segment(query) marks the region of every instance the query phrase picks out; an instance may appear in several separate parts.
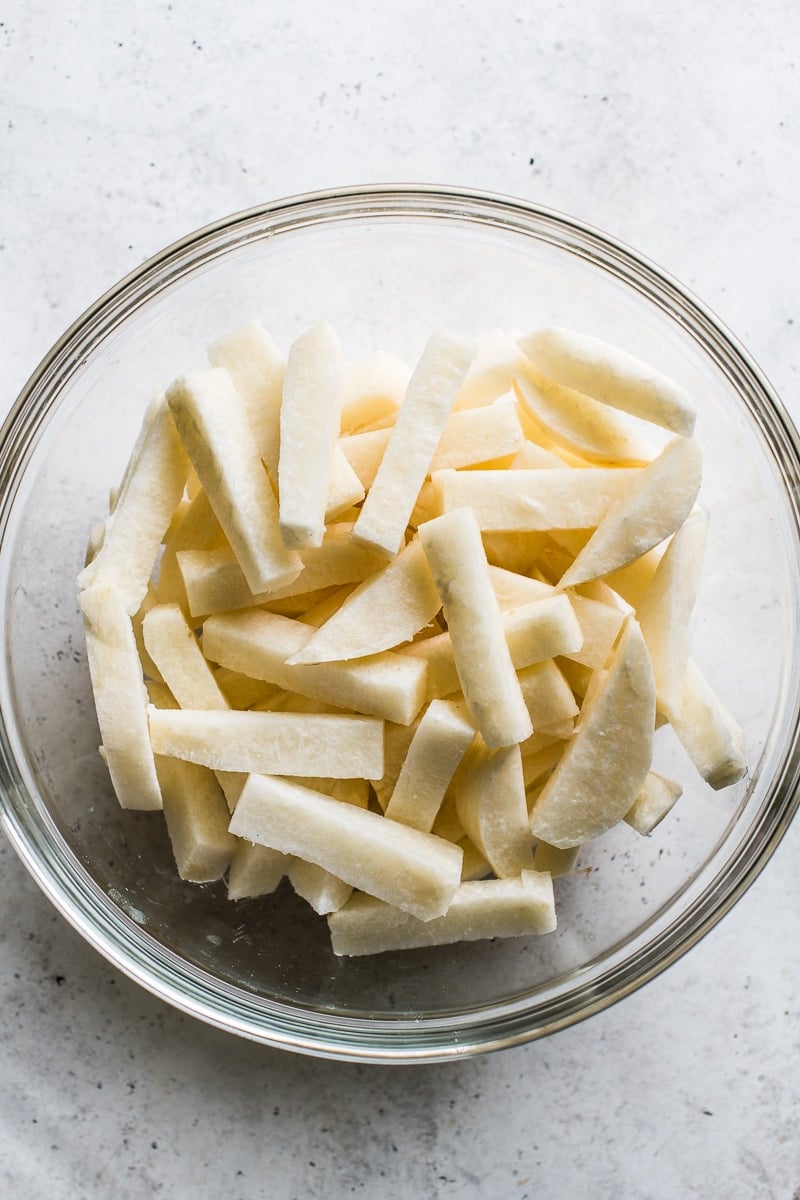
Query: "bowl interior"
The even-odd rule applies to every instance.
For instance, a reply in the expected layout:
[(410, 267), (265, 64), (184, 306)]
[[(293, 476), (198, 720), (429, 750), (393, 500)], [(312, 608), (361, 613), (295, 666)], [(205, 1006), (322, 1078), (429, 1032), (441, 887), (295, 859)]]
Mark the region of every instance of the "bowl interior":
[[(0, 695), (10, 755), (8, 785), (16, 830), (73, 920), (82, 911), (91, 937), (152, 987), (160, 979), (180, 1003), (202, 992), (214, 1018), (274, 1041), (276, 1025), (318, 1013), (316, 1030), (302, 1035), (327, 1053), (347, 1023), (381, 1030), (378, 1040), (423, 1044), (428, 1029), (452, 1042), (468, 1024), (525, 1011), (529, 1035), (591, 1007), (614, 972), (624, 989), (644, 973), (654, 944), (686, 940), (696, 913), (747, 848), (775, 797), (771, 788), (796, 731), (797, 532), (781, 464), (753, 417), (753, 388), (707, 340), (702, 319), (612, 250), (542, 215), (509, 222), (499, 208), (449, 204), (450, 212), (408, 202), (364, 211), (352, 203), (258, 214), (153, 267), (90, 319), (31, 397), (26, 446), (18, 456), (6, 508), (1, 593), (7, 639)], [(272, 897), (231, 904), (222, 885), (189, 886), (176, 876), (162, 815), (120, 811), (97, 752), (98, 738), (74, 587), (90, 530), (106, 511), (109, 488), (119, 480), (146, 403), (177, 374), (205, 363), (205, 346), (215, 335), (258, 316), (283, 347), (317, 319), (335, 324), (348, 356), (383, 348), (415, 361), (430, 331), (443, 325), (471, 337), (496, 327), (525, 331), (554, 323), (605, 336), (680, 380), (696, 400), (706, 463), (701, 501), (711, 515), (707, 567), (694, 621), (695, 658), (746, 731), (749, 775), (741, 784), (718, 795), (702, 783), (668, 728), (657, 735), (656, 768), (682, 782), (685, 793), (668, 819), (646, 840), (624, 826), (583, 848), (576, 873), (556, 881), (559, 930), (553, 935), (343, 961), (332, 955), (325, 926), (285, 885)]]

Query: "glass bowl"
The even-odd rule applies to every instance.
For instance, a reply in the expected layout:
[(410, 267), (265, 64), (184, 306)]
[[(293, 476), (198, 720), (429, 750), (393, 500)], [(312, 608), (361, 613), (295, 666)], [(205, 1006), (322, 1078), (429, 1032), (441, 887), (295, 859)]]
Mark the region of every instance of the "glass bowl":
[[(442, 1060), (526, 1042), (589, 1016), (646, 982), (699, 940), (733, 904), (767, 862), (798, 805), (798, 438), (780, 403), (746, 353), (708, 310), (662, 272), (605, 235), (558, 214), (518, 201), (456, 190), (392, 186), (318, 194), (272, 203), (201, 230), (157, 255), (106, 294), (69, 329), (32, 376), (3, 428), (0, 450), (1, 601), (5, 646), (0, 683), (3, 823), (21, 858), (58, 909), (110, 961), (166, 1001), (219, 1027), (272, 1045), (328, 1057), (387, 1062)], [(575, 873), (555, 881), (559, 931), (546, 937), (470, 944), (348, 960), (331, 953), (325, 925), (284, 884), (275, 896), (233, 904), (222, 885), (185, 885), (176, 876), (161, 814), (121, 812), (101, 760), (74, 584), (91, 526), (105, 513), (109, 487), (119, 480), (147, 402), (178, 373), (204, 362), (207, 342), (256, 314), (283, 347), (320, 318), (334, 323), (349, 355), (382, 348), (414, 361), (431, 330), (442, 325), (470, 337), (495, 327), (529, 330), (546, 323), (584, 329), (622, 345), (680, 380), (695, 397), (705, 458), (702, 502), (712, 515), (707, 567), (695, 617), (696, 658), (747, 734), (748, 775), (736, 786), (716, 795), (698, 779), (674, 739), (659, 737), (657, 763), (686, 787), (674, 811), (648, 839), (623, 826), (583, 848)]]

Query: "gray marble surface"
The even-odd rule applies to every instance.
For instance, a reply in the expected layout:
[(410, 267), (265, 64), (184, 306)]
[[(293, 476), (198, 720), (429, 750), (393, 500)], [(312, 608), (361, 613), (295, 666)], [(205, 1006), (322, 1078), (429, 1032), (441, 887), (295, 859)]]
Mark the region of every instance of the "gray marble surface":
[[(318, 187), (382, 180), (444, 182), (512, 193), (581, 217), (629, 242), (693, 288), (746, 343), (797, 417), (800, 307), (800, 9), (784, 0), (682, 0), (644, 5), (636, 0), (480, 5), (447, 0), (256, 2), (78, 0), (68, 5), (7, 0), (0, 13), (0, 405), (7, 408), (36, 362), (73, 318), (112, 282), (168, 242), (204, 222), (262, 200)], [(549, 1198), (596, 1197), (799, 1200), (800, 1194), (800, 825), (795, 824), (761, 878), (723, 923), (671, 970), (621, 1005), (549, 1040), (490, 1057), (443, 1066), (391, 1070), (312, 1061), (251, 1046), (182, 1017), (122, 977), (86, 946), (40, 894), (5, 841), (0, 842), (0, 1194), (15, 1200), (213, 1196), (242, 1200), (351, 1196)]]

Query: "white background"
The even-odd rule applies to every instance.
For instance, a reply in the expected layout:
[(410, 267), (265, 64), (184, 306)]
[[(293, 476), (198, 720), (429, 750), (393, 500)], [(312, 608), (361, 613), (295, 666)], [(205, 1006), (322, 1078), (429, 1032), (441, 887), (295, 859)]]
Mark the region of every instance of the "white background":
[[(107, 286), (171, 240), (216, 217), (291, 192), (369, 181), (425, 181), (502, 191), (567, 211), (629, 242), (694, 289), (749, 347), (797, 417), (800, 309), (800, 10), (794, 0), (712, 0), (459, 3), (455, 0), (257, 0), (224, 5), (207, 0), (83, 0), (62, 4), (7, 0), (0, 11), (0, 405), (7, 407), (52, 341)], [(800, 1197), (800, 827), (796, 823), (761, 879), (720, 927), (670, 971), (616, 1008), (549, 1040), (498, 1055), (445, 1066), (385, 1069), (313, 1061), (244, 1044), (174, 1013), (111, 969), (51, 910), (4, 841), (0, 845), (0, 1194), (15, 1200), (224, 1196), (228, 1200), (359, 1196), (529, 1198), (796, 1200)]]

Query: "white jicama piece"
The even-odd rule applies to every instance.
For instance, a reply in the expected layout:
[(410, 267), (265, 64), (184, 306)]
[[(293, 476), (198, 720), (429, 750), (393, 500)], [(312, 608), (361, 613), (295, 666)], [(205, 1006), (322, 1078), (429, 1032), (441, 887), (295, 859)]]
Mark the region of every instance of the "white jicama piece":
[(454, 410), (466, 410), (490, 405), (498, 398), (507, 394), (512, 386), (514, 377), (524, 360), (521, 350), (508, 332), (496, 328), (480, 337), (477, 344), (477, 352), (459, 392), (454, 406)]
[(413, 374), (374, 482), (368, 493), (353, 531), (354, 538), (391, 556), (395, 555), (401, 547), (408, 522), (472, 356), (472, 347), (452, 335), (442, 332), (431, 337)]
[(649, 656), (637, 622), (629, 619), (606, 672), (585, 700), (575, 732), (532, 810), (531, 825), (534, 836), (562, 849), (575, 846), (603, 833), (623, 818), (643, 786), (651, 764), (655, 706), (655, 688)]
[(344, 905), (353, 893), (353, 887), (318, 865), (296, 857), (292, 861), (287, 873), (290, 882), (294, 890), (300, 897), (308, 902), (317, 914), (326, 915), (336, 911)]
[(461, 848), (464, 854), (461, 876), (462, 882), (485, 879), (492, 874), (490, 865), (468, 837), (464, 836), (457, 843)]
[[(582, 642), (582, 632), (568, 597), (562, 593), (502, 611), (500, 615), (500, 627), (514, 670), (521, 670), (533, 664), (578, 650)], [(398, 653), (414, 658), (427, 665), (426, 694), (428, 699), (445, 697), (464, 687), (455, 657), (452, 631), (443, 633), (401, 648)], [(491, 631), (478, 629), (468, 624), (467, 630), (473, 629), (477, 648), (482, 652), (483, 640)], [(474, 673), (480, 676), (483, 672), (477, 661), (474, 665)]]
[(348, 362), (344, 365), (341, 412), (341, 430), (348, 431), (371, 424), (383, 418), (394, 416), (402, 403), (412, 371), (405, 362), (390, 353), (378, 352), (359, 359)]
[(410, 725), (402, 725), (387, 721), (384, 727), (384, 773), (380, 780), (372, 783), (380, 808), (385, 811), (419, 722), (415, 720)]
[(550, 774), (561, 758), (564, 752), (564, 741), (555, 737), (547, 746), (535, 751), (522, 753), (522, 766), (524, 787), (527, 795), (534, 786), (540, 786), (546, 776)]
[(683, 792), (680, 784), (651, 770), (648, 774), (643, 787), (633, 804), (624, 817), (626, 823), (643, 836), (649, 835), (670, 811)]
[(280, 423), (279, 489), (280, 505), (280, 530), (287, 547), (319, 546), (322, 541), (334, 450), (339, 431), (341, 407), (343, 359), (338, 337), (328, 323), (320, 323), (300, 336), (290, 348), (284, 378)]
[(130, 617), (127, 613), (124, 601), (116, 590), (94, 587), (84, 590), (79, 596), (79, 603), (84, 615), (86, 650), (102, 744), (102, 753), (108, 767), (115, 793), (121, 806), (128, 809), (157, 810), (162, 808), (162, 799), (148, 733), (147, 714), (148, 699)]
[(533, 421), (535, 427), (542, 428), (571, 450), (592, 462), (640, 464), (649, 461), (653, 456), (652, 448), (628, 429), (614, 410), (599, 402), (572, 389), (564, 387), (541, 375), (532, 365), (516, 376), (514, 385), (524, 413)]
[(607, 512), (593, 535), (560, 580), (559, 587), (570, 587), (619, 569), (650, 550), (677, 530), (687, 518), (695, 502), (701, 484), (702, 458), (700, 443), (692, 439), (677, 438), (670, 442), (656, 459), (641, 471), (635, 483), (620, 494)]
[(583, 636), (582, 642), (578, 650), (562, 653), (577, 662), (592, 668), (604, 666), (620, 631), (625, 616), (620, 609), (570, 591), (569, 597)]
[(684, 678), (691, 650), (690, 621), (699, 586), (708, 525), (707, 515), (699, 511), (691, 514), (672, 537), (640, 606), (637, 615), (653, 666), (659, 710), (669, 717), (680, 704)]
[(520, 341), (521, 348), (539, 369), (559, 383), (613, 407), (669, 429), (684, 437), (691, 437), (695, 424), (695, 412), (689, 394), (673, 380), (632, 355), (611, 345), (596, 337), (560, 328), (547, 328)]
[(283, 854), (270, 848), (235, 838), (236, 844), (231, 861), (228, 877), (227, 892), (229, 900), (238, 900), (256, 897), (273, 893), (294, 861), (292, 856)]
[(517, 672), (524, 701), (530, 715), (534, 730), (560, 725), (563, 721), (571, 721), (578, 713), (578, 708), (569, 685), (552, 658), (539, 663), (533, 664)]
[(228, 832), (229, 812), (223, 794), (211, 770), (195, 764), (159, 756), (156, 765), (163, 802), (164, 814), (179, 876), (186, 881), (201, 883), (220, 879), (228, 868), (236, 846), (236, 839)]
[(463, 507), (471, 507), (481, 529), (489, 531), (546, 531), (550, 529), (585, 529), (597, 526), (615, 501), (642, 473), (642, 468), (588, 468), (580, 470), (566, 468), (560, 469), (440, 471), (434, 475), (433, 482), (440, 492), (444, 513)]
[(487, 745), (491, 748), (514, 744), (530, 735), (532, 729), (503, 629), (499, 607), (493, 588), (477, 522), (471, 510), (460, 509), (420, 526), (419, 535), (441, 597), (444, 616), (447, 622), (457, 674), (472, 719)]
[(490, 564), (489, 569), (493, 588), (501, 610), (506, 610), (554, 595), (555, 590), (552, 586), (541, 581), (510, 570), (495, 566)]
[(163, 680), (181, 708), (206, 709), (228, 709), (230, 706), (198, 644), (197, 640), (178, 605), (156, 605), (146, 614), (143, 623), (144, 643)]
[(258, 703), (274, 699), (283, 693), (283, 689), (276, 686), (221, 667), (214, 671), (215, 680), (226, 698), (230, 707), (238, 709), (247, 709)]
[(203, 651), (207, 658), (220, 665), (278, 685), (289, 691), (402, 724), (410, 724), (425, 701), (425, 665), (402, 654), (388, 651), (354, 663), (290, 665), (286, 662), (308, 639), (312, 631), (302, 622), (259, 610), (246, 610), (242, 612), (209, 617), (203, 628)]
[(576, 863), (580, 847), (573, 847), (566, 849), (561, 849), (554, 847), (543, 841), (538, 841), (534, 853), (534, 870), (542, 872), (547, 872), (554, 878), (571, 873)]
[(379, 779), (383, 773), (383, 726), (381, 721), (366, 717), (245, 711), (169, 710), (148, 706), (150, 737), (154, 753), (182, 759), (222, 771), (341, 778)]
[(264, 776), (252, 776), (245, 786), (230, 825), (231, 833), (298, 856), (325, 869), (345, 882), (428, 921), (446, 912), (459, 885), (463, 851), (439, 838), (386, 819), (382, 815), (363, 810), (285, 780)]
[(351, 539), (352, 523), (344, 523), (327, 528), (320, 547), (307, 547), (301, 554), (301, 569), (290, 583), (253, 594), (234, 554), (228, 547), (219, 547), (209, 550), (184, 550), (178, 552), (177, 559), (192, 616), (200, 616), (242, 608), (259, 606), (282, 598), (302, 595), (330, 586), (362, 581), (385, 564), (385, 558), (369, 548), (355, 544)]
[(145, 596), (161, 543), (182, 494), (188, 473), (188, 461), (164, 398), (150, 406), (145, 415), (141, 431), (128, 465), (116, 504), (106, 521), (102, 543), (92, 559), (78, 577), (78, 588), (114, 588), (128, 616), (136, 613)]
[(459, 772), (455, 787), (456, 807), (459, 819), (469, 837), (487, 860), (498, 877), (512, 877), (533, 867), (533, 844), (526, 801), (521, 754), (518, 745), (490, 751), (478, 743), (471, 751)]
[(301, 570), (300, 557), (287, 550), (281, 539), (276, 501), (250, 426), (244, 404), (227, 372), (219, 367), (189, 374), (172, 384), (167, 393), (169, 405), (181, 438), (214, 512), (237, 558), (251, 590), (258, 592), (290, 582)]
[(392, 433), (392, 427), (365, 431), (340, 437), (338, 445), (345, 458), (355, 472), (364, 488), (370, 488), (376, 476), (384, 453)]
[(180, 519), (167, 534), (158, 569), (157, 597), (159, 603), (179, 603), (183, 608), (187, 607), (186, 592), (177, 557), (179, 552), (187, 549), (204, 550), (227, 545), (227, 540), (213, 512), (205, 492), (201, 490), (187, 505)]
[(421, 543), (415, 538), (387, 565), (356, 588), (334, 615), (317, 630), (298, 652), (288, 659), (289, 664), (350, 660), (381, 652), (409, 641), (418, 632), (431, 622), (441, 606), (441, 601)]
[(499, 937), (542, 935), (556, 930), (556, 918), (551, 875), (526, 870), (518, 878), (465, 881), (458, 888), (445, 915), (430, 921), (421, 921), (369, 896), (356, 895), (340, 910), (328, 918), (333, 952), (341, 956), (357, 956)]
[[(324, 516), (326, 522), (343, 519), (346, 514), (364, 499), (365, 488), (343, 454), (339, 446), (335, 444), (333, 449), (330, 480), (326, 499)], [(358, 515), (356, 510), (353, 519)]]
[(671, 725), (702, 778), (715, 790), (729, 786), (739, 780), (746, 772), (743, 732), (696, 665), (690, 660), (685, 675), (678, 709), (670, 718)]
[(414, 734), (385, 812), (386, 817), (414, 827), (426, 832), (430, 831), (453, 775), (474, 737), (475, 730), (458, 705), (435, 699), (427, 708)]
[(272, 338), (260, 322), (255, 320), (219, 339), (208, 348), (208, 359), (212, 366), (227, 369), (237, 391), (245, 402), (247, 414), (259, 454), (266, 464), (272, 479), (277, 483), (280, 436), (280, 413), (285, 362), (283, 356)]

